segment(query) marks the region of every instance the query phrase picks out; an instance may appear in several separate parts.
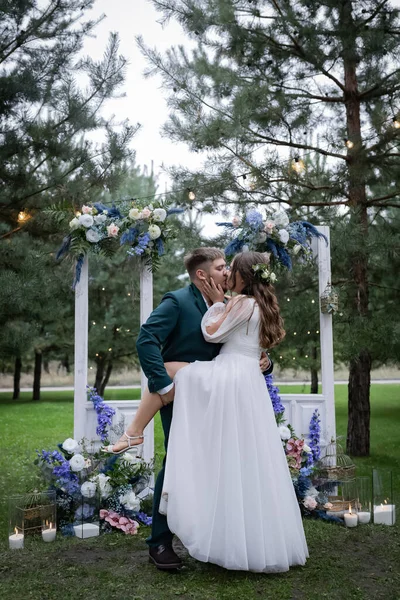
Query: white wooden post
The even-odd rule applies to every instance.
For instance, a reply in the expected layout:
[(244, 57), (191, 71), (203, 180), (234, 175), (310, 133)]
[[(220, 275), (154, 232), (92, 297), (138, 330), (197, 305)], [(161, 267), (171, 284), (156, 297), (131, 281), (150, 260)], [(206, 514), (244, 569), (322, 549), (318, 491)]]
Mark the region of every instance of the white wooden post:
[[(153, 276), (151, 271), (143, 262), (140, 271), (140, 325), (146, 322), (153, 309)], [(154, 422), (153, 419), (145, 429), (144, 454), (144, 459), (148, 462), (152, 460), (154, 456)], [(147, 378), (141, 369), (141, 389), (142, 397), (147, 384)]]
[(88, 314), (89, 310), (88, 299), (88, 259), (86, 256), (82, 266), (80, 280), (75, 287), (75, 336), (74, 359), (74, 439), (79, 441), (85, 436), (86, 430), (87, 377), (88, 359)]
[[(334, 387), (333, 338), (332, 325), (332, 314), (322, 313), (320, 308), (320, 332), (321, 366), (322, 393), (325, 399), (326, 407), (326, 422), (325, 431), (328, 445), (331, 440), (336, 438), (335, 410)], [(320, 299), (328, 283), (331, 283), (330, 242), (330, 234), (328, 226), (319, 226), (318, 230), (325, 235), (328, 241), (327, 246), (324, 239), (318, 238), (318, 258), (319, 280), (319, 295)]]

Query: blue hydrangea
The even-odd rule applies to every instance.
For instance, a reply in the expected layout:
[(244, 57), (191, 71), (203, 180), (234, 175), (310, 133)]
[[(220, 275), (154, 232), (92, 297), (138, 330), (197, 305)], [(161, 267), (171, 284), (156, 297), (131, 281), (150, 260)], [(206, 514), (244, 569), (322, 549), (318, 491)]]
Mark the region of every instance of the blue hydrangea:
[(254, 210), (249, 210), (246, 214), (246, 221), (250, 226), (251, 227), (256, 230), (259, 230), (263, 228), (263, 220), (262, 215), (258, 211), (253, 209)]

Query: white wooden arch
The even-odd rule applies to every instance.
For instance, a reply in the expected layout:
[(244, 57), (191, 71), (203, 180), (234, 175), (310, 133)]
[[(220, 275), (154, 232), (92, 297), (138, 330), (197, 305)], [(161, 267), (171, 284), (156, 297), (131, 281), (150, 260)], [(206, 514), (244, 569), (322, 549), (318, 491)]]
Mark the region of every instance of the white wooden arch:
[[(281, 399), (285, 409), (285, 417), (299, 436), (308, 434), (310, 419), (315, 409), (319, 410), (321, 421), (321, 446), (326, 446), (336, 435), (334, 389), (332, 316), (320, 312), (320, 345), (322, 394), (282, 394)], [(92, 441), (97, 448), (100, 444), (96, 431), (96, 416), (92, 404), (87, 400), (86, 388), (88, 380), (88, 323), (89, 319), (88, 288), (88, 259), (84, 260), (80, 280), (75, 289), (75, 369), (74, 392), (74, 438), (78, 440), (85, 438)], [(330, 244), (327, 246), (323, 238), (313, 239), (313, 253), (317, 259), (319, 282), (319, 297), (331, 279)], [(140, 274), (140, 324), (145, 322), (153, 309), (153, 285), (151, 272), (144, 267)], [(107, 404), (121, 411), (129, 422), (133, 417), (139, 405), (140, 400), (127, 400), (123, 401), (107, 401)], [(149, 462), (154, 456), (154, 426), (152, 421), (145, 430), (144, 459)], [(318, 226), (318, 230), (325, 235), (329, 243), (329, 226)], [(142, 393), (146, 383), (146, 379), (142, 371), (141, 378)]]

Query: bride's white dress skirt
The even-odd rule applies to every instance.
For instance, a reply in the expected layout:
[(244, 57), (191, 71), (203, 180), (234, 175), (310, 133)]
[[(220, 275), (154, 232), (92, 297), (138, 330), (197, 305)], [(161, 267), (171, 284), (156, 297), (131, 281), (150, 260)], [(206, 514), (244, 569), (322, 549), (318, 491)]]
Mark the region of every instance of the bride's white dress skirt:
[(248, 346), (241, 344), (240, 335), (236, 337), (236, 343), (225, 343), (218, 357), (211, 362), (196, 362), (180, 370), (175, 379), (176, 389), (163, 492), (160, 511), (167, 515), (168, 524), (194, 558), (201, 561), (214, 563), (228, 569), (262, 572), (283, 572), (295, 565), (304, 565), (308, 554), (300, 512), (265, 382), (259, 367), (259, 349), (249, 348), (249, 331), (244, 341)]

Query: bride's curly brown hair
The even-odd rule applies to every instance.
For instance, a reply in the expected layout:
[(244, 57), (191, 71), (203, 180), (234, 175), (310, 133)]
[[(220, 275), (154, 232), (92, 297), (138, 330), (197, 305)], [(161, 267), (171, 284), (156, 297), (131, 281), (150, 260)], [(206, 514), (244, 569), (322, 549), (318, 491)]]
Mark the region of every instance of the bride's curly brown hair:
[(235, 288), (237, 275), (238, 273), (243, 280), (245, 286), (241, 294), (254, 297), (259, 308), (260, 318), (260, 326), (259, 339), (261, 348), (269, 349), (281, 342), (285, 336), (285, 331), (283, 327), (283, 321), (280, 315), (279, 307), (273, 285), (262, 281), (256, 276), (253, 266), (259, 264), (269, 264), (269, 254), (254, 252), (244, 252), (236, 255), (232, 264), (230, 274)]

